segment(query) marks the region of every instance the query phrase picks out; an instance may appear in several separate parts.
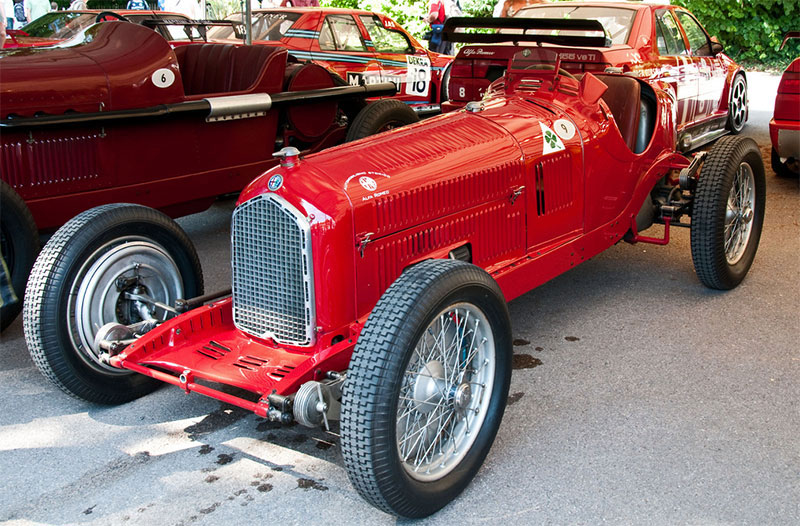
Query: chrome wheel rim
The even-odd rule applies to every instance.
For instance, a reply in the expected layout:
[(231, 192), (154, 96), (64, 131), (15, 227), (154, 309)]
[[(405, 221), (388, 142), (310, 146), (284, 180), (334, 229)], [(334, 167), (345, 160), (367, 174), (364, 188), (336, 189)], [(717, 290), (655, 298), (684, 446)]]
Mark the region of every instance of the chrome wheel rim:
[(754, 219), (755, 209), (755, 179), (752, 169), (748, 163), (744, 162), (739, 165), (728, 197), (725, 216), (724, 243), (725, 253), (728, 264), (734, 265), (741, 259), (748, 245)]
[(136, 237), (127, 237), (114, 240), (96, 250), (87, 260), (78, 273), (71, 287), (67, 313), (72, 343), (81, 359), (94, 369), (107, 374), (131, 374), (102, 362), (93, 345), (95, 334), (105, 323), (116, 322), (126, 325), (146, 319), (164, 319), (166, 314), (141, 302), (126, 299), (125, 293), (145, 294), (160, 302), (170, 305), (184, 295), (180, 271), (172, 258), (164, 248), (148, 239)]
[(743, 128), (745, 121), (747, 105), (747, 96), (746, 83), (741, 77), (737, 77), (731, 93), (730, 107), (731, 121), (732, 127), (737, 131)]
[(494, 338), (487, 318), (476, 306), (465, 303), (458, 303), (443, 309), (428, 326), (417, 343), (405, 371), (400, 390), (396, 419), (397, 448), (401, 463), (407, 474), (415, 479), (428, 482), (441, 479), (457, 467), (467, 454), (477, 437), (486, 417), (493, 387), (496, 364)]

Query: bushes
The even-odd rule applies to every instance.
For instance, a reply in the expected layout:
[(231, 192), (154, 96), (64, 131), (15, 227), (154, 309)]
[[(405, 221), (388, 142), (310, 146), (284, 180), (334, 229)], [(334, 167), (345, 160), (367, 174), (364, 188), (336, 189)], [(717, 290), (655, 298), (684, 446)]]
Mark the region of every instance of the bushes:
[(798, 29), (797, 21), (800, 16), (800, 3), (796, 0), (718, 0), (711, 2), (707, 0), (673, 0), (673, 4), (682, 5), (692, 12), (711, 35), (716, 35), (725, 47), (725, 52), (735, 60), (749, 64), (763, 64), (783, 69), (791, 60), (800, 54), (800, 39), (794, 39), (789, 41), (783, 51), (778, 51), (785, 32)]

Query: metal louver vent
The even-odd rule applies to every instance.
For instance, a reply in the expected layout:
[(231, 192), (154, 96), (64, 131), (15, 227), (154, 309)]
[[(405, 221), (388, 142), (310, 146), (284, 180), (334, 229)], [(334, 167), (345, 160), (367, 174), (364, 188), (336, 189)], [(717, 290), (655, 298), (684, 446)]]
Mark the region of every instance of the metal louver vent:
[(272, 338), (278, 343), (305, 346), (313, 344), (315, 320), (310, 228), (307, 219), (281, 197), (274, 194), (263, 194), (238, 205), (233, 214), (231, 239), (232, 243), (233, 315), (234, 323), (240, 330), (261, 338)]

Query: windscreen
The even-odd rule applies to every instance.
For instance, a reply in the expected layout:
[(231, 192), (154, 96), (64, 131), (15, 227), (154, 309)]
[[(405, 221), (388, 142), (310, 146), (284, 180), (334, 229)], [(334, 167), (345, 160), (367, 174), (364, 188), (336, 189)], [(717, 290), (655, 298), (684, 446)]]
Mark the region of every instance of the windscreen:
[(49, 38), (63, 40), (68, 39), (76, 35), (83, 29), (95, 23), (96, 14), (90, 13), (51, 12), (44, 15), (24, 26), (23, 31), (32, 37)]
[[(543, 18), (597, 20), (603, 25), (607, 38), (611, 40), (611, 45), (627, 43), (636, 11), (632, 9), (585, 6), (559, 6), (552, 6), (523, 8), (514, 14), (514, 18), (529, 18), (538, 19)], [(576, 36), (594, 36), (584, 31), (571, 31), (561, 33)], [(541, 30), (533, 30), (534, 34)]]

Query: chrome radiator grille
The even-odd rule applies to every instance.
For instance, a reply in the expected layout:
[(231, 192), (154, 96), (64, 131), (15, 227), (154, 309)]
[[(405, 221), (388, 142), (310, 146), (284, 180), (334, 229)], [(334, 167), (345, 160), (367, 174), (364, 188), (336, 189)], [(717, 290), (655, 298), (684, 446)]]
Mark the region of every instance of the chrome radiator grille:
[(271, 338), (280, 343), (295, 345), (309, 345), (313, 343), (314, 314), (313, 280), (309, 223), (299, 212), (282, 198), (274, 194), (264, 194), (247, 201), (235, 209), (232, 220), (232, 276), (234, 325), (241, 330), (258, 337)]

